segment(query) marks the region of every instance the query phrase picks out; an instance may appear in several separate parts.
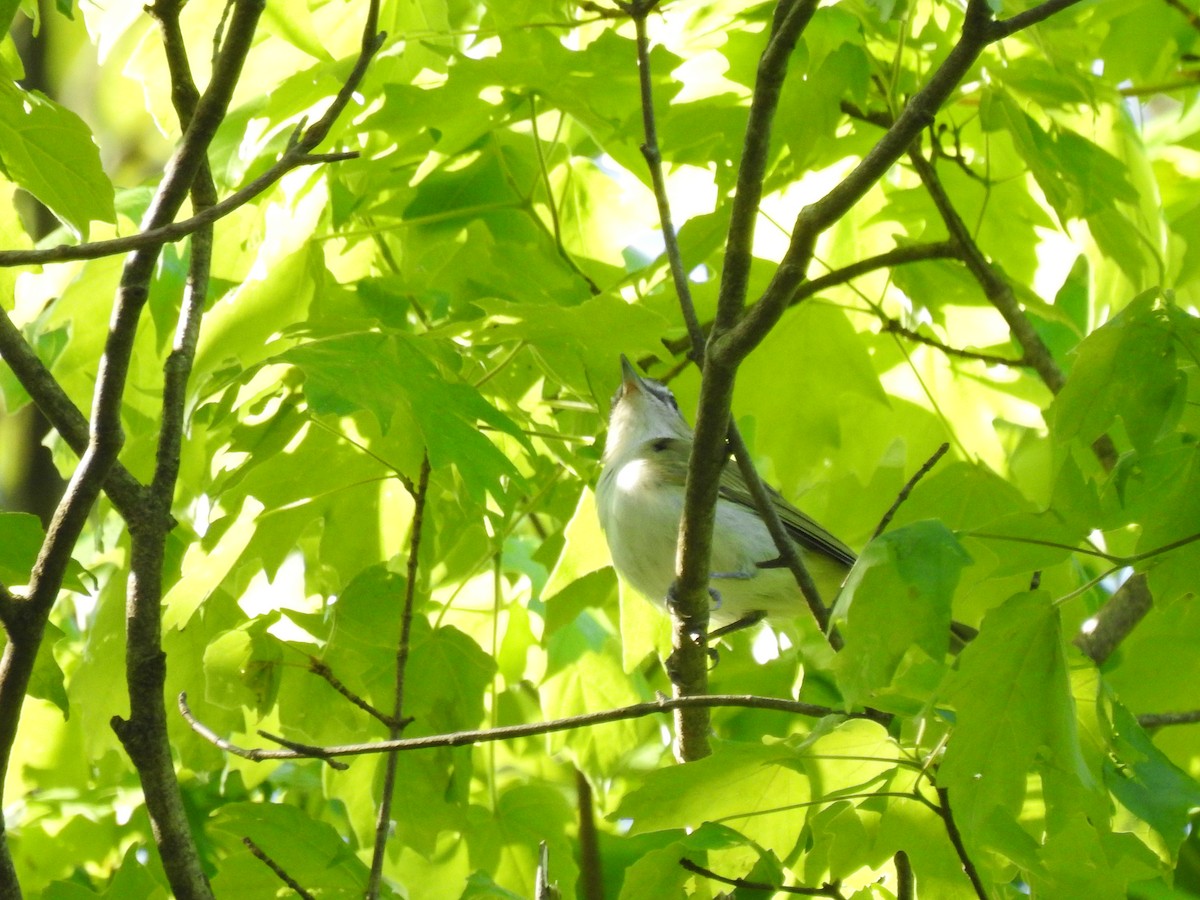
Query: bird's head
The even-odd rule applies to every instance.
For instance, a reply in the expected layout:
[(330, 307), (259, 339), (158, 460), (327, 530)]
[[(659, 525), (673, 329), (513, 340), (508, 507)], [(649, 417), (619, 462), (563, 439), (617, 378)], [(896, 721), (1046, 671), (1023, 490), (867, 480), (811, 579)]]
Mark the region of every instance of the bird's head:
[(651, 379), (641, 377), (627, 358), (621, 355), (622, 381), (612, 401), (604, 460), (607, 463), (639, 448), (648, 440), (664, 437), (691, 439), (692, 431), (680, 412), (673, 394), (665, 385)]

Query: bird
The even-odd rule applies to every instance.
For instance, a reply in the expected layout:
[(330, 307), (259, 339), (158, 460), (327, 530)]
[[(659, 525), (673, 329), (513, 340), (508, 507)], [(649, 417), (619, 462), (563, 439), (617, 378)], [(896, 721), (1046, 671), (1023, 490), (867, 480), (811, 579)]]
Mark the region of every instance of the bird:
[[(666, 605), (676, 578), (680, 522), (684, 505), (684, 488), (693, 434), (670, 389), (660, 382), (640, 376), (628, 359), (621, 355), (622, 381), (612, 400), (607, 436), (596, 493), (597, 513), (617, 574), (648, 600)], [(715, 603), (710, 612), (710, 638), (767, 618), (777, 621), (803, 615), (808, 608), (792, 573), (783, 563), (735, 461), (727, 460), (721, 476), (715, 519), (710, 578)], [(778, 492), (768, 489), (773, 504), (826, 602), (831, 600), (855, 561), (854, 551), (825, 528), (786, 501)]]

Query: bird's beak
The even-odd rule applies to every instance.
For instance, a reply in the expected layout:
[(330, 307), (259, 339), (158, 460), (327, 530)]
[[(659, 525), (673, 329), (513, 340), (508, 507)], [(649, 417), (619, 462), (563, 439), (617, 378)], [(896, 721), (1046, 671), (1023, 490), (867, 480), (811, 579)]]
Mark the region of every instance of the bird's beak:
[(630, 360), (623, 354), (620, 356), (622, 369), (622, 392), (626, 393), (632, 390), (641, 390), (642, 386), (642, 380)]

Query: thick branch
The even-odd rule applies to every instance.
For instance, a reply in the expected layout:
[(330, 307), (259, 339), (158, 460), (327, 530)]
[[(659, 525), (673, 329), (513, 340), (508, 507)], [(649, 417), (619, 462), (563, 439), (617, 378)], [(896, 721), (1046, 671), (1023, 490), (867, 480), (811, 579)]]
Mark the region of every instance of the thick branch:
[[(58, 594), (76, 542), (123, 443), (120, 412), (140, 314), (148, 298), (150, 281), (158, 255), (158, 248), (134, 252), (125, 263), (98, 372), (88, 444), (56, 510), (31, 575), (28, 597), (12, 627), (0, 664), (0, 785), (6, 774), (22, 706), (50, 610)], [(262, 0), (238, 0), (231, 17), (229, 36), (207, 91), (202, 98), (143, 220), (143, 231), (170, 223), (182, 205), (219, 124), (223, 119), (263, 7)], [(192, 885), (180, 896), (201, 899), (211, 896), (206, 884)], [(10, 868), (5, 858), (0, 867)]]
[(724, 259), (716, 320), (718, 330), (723, 331), (733, 327), (743, 311), (750, 275), (753, 239), (769, 157), (772, 128), (790, 58), (800, 35), (819, 6), (815, 0), (781, 0), (776, 9), (770, 37), (758, 65), (733, 203)]
[(571, 730), (664, 713), (685, 707), (762, 709), (820, 718), (831, 715), (885, 722), (889, 717), (871, 710), (847, 713), (827, 707), (784, 699), (750, 695), (709, 695), (659, 699), (634, 705), (542, 722), (404, 739), (318, 747), (302, 747), (293, 744), (287, 749), (242, 748), (222, 738), (197, 719), (188, 707), (184, 693), (177, 699), (181, 714), (195, 732), (218, 747), (237, 756), (255, 761), (303, 758), (331, 759), (346, 756), (474, 745)]
[[(47, 420), (76, 454), (82, 456), (88, 442), (88, 423), (83, 414), (63, 390), (55, 378), (37, 356), (6, 313), (0, 309), (0, 356), (9, 367)], [(118, 460), (113, 466), (103, 488), (118, 511), (126, 518), (133, 514), (139, 501), (143, 487)]]
[[(686, 326), (691, 349), (689, 358), (703, 366), (705, 333), (697, 318), (675, 229), (672, 223), (669, 203), (658, 144), (656, 122), (649, 72), (649, 43), (643, 17), (636, 20), (638, 39), (639, 69), (641, 76), (643, 117), (646, 140), (642, 148), (648, 164), (657, 203), (667, 258)], [(736, 424), (730, 419), (727, 439), (756, 507), (774, 542), (780, 559), (792, 574), (821, 633), (827, 633), (834, 649), (840, 649), (841, 640), (836, 631), (829, 632), (829, 616), (816, 585), (782, 522), (768, 491), (751, 459), (748, 449)], [(707, 733), (707, 720), (690, 711), (680, 715), (688, 717), (687, 731), (692, 734)], [(676, 654), (696, 654), (697, 658), (684, 667), (689, 671), (703, 672), (703, 660), (697, 651), (686, 646), (676, 645)], [(684, 723), (681, 719), (679, 733), (685, 733)], [(679, 660), (677, 656), (674, 671), (679, 671)]]
[[(138, 772), (160, 859), (176, 897), (212, 897), (175, 773), (164, 701), (166, 667), (161, 638), (161, 615), (163, 595), (163, 564), (167, 537), (174, 524), (171, 508), (179, 473), (188, 385), (207, 294), (212, 258), (213, 225), (198, 228), (191, 238), (189, 273), (171, 351), (165, 363), (161, 422), (154, 475), (137, 516), (128, 519), (132, 544), (126, 620), (126, 677), (130, 701), (130, 719), (113, 718), (113, 727)], [(177, 118), (186, 132), (194, 118), (200, 97), (192, 75), (179, 18), (182, 3), (177, 0), (158, 0), (148, 10), (160, 23)], [(206, 155), (201, 158), (190, 191), (193, 208), (200, 212), (212, 206), (218, 198)]]

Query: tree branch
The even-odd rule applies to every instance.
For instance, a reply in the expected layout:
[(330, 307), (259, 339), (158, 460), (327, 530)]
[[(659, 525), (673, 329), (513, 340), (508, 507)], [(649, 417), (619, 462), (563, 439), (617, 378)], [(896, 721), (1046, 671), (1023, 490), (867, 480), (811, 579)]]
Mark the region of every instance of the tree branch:
[[(78, 456), (82, 456), (87, 446), (89, 426), (87, 420), (35, 353), (4, 310), (0, 310), (0, 355), (50, 424)], [(144, 488), (118, 460), (113, 466), (104, 484), (104, 489), (116, 509), (126, 518), (134, 514)]]
[[(718, 487), (721, 470), (726, 463), (725, 440), (730, 434), (732, 392), (736, 367), (715, 365), (706, 349), (697, 421), (685, 488), (685, 506), (680, 528), (677, 590), (673, 598), (675, 651), (668, 663), (680, 697), (705, 691), (707, 676), (707, 655), (701, 638), (708, 626), (708, 585)], [(760, 59), (733, 205), (717, 311), (716, 328), (740, 313), (748, 282), (752, 239), (770, 146), (771, 126), (792, 49), (816, 8), (816, 0), (781, 0), (776, 10), (768, 43)], [(693, 749), (689, 750), (681, 732), (677, 756), (685, 760), (708, 754), (707, 733), (700, 730), (703, 723), (694, 721), (687, 736)], [(700, 340), (693, 313), (688, 327), (694, 343)]]
[(943, 821), (948, 835), (960, 861), (964, 873), (970, 881), (978, 900), (988, 900), (986, 889), (974, 864), (967, 851), (960, 832), (954, 819), (950, 805), (948, 790), (942, 787), (937, 787), (936, 791), (939, 799), (939, 805), (936, 810)]
[(881, 323), (881, 333), (891, 333), (936, 349), (949, 356), (969, 360), (983, 362), (990, 365), (1000, 365), (1018, 368), (1033, 366), (1025, 357), (1013, 358), (999, 355), (967, 350), (951, 346), (937, 339), (906, 327), (898, 320), (879, 313), (877, 314)]
[(994, 41), (1011, 35), (1016, 32), (1037, 24), (1081, 1), (1079, 0), (1046, 0), (1046, 2), (1005, 19), (994, 22), (989, 29), (990, 40)]
[[(121, 407), (140, 314), (148, 298), (150, 282), (159, 253), (158, 247), (136, 251), (125, 261), (98, 373), (88, 443), (52, 519), (30, 578), (29, 592), (0, 659), (0, 785), (6, 773), (23, 703), (50, 611), (59, 591), (76, 542), (123, 443)], [(263, 8), (263, 0), (237, 0), (231, 19), (229, 35), (206, 92), (200, 100), (143, 221), (143, 231), (169, 223), (181, 207), (204, 160), (208, 146), (225, 114)], [(174, 885), (185, 900), (203, 900), (212, 896), (201, 871), (200, 880)], [(3, 860), (0, 869), (11, 868), (11, 862)]]
[(337, 692), (351, 703), (382, 723), (389, 728), (393, 727), (394, 723), (390, 716), (378, 709), (361, 697), (353, 692), (337, 677), (326, 663), (314, 656), (308, 656), (309, 670), (323, 679)]
[(949, 448), (949, 442), (943, 442), (929, 458), (907, 482), (898, 494), (894, 502), (881, 519), (872, 535), (872, 540), (879, 537), (886, 529), (900, 507), (908, 497), (915, 486), (936, 464)]
[(679, 860), (679, 865), (686, 870), (715, 881), (747, 891), (790, 894), (795, 895), (828, 897), (844, 900), (845, 895), (841, 893), (838, 883), (826, 884), (818, 888), (813, 888), (791, 885), (776, 885), (739, 878), (733, 878), (721, 875), (685, 857)]
[[(171, 509), (179, 473), (188, 384), (207, 296), (212, 257), (213, 228), (210, 223), (197, 230), (191, 237), (189, 272), (172, 347), (164, 364), (162, 413), (154, 474), (136, 516), (126, 516), (131, 538), (131, 564), (126, 611), (126, 676), (130, 705), (130, 718), (113, 717), (112, 726), (138, 772), (159, 855), (174, 894), (181, 897), (211, 897), (211, 891), (175, 773), (164, 699), (166, 668), (161, 636), (164, 560), (167, 537), (174, 525)], [(194, 119), (201, 97), (194, 81), (179, 20), (181, 0), (157, 0), (147, 9), (160, 25), (177, 118), (185, 133)], [(202, 156), (189, 191), (194, 210), (202, 211), (214, 205), (218, 198), (206, 154)]]
[(242, 841), (252, 855), (268, 866), (277, 877), (303, 900), (315, 900), (315, 896), (306, 890), (288, 874), (285, 869), (263, 850), (249, 837), (243, 837)]
[(934, 166), (913, 146), (908, 155), (910, 162), (934, 203), (962, 260), (989, 300), (1004, 319), (1023, 351), (1023, 360), (1035, 370), (1052, 393), (1058, 393), (1065, 382), (1065, 377), (1047, 346), (1038, 334), (1017, 300), (1010, 283), (998, 273), (982, 252), (959, 215), (943, 186)]
[[(849, 283), (857, 278), (875, 271), (901, 265), (936, 259), (958, 259), (958, 253), (950, 241), (938, 242), (897, 247), (803, 282), (797, 287), (787, 306), (791, 308), (829, 288)], [(690, 336), (663, 342), (672, 354), (686, 352), (693, 344)], [(700, 326), (701, 342), (705, 341), (713, 326), (711, 322)]]
[(1167, 713), (1145, 714), (1137, 716), (1138, 725), (1147, 730), (1168, 726), (1184, 725), (1200, 723), (1200, 710), (1191, 710), (1178, 713)]
[[(1002, 315), (1024, 352), (1023, 359), (1034, 368), (1051, 392), (1057, 394), (1065, 382), (1065, 377), (1018, 302), (1010, 285), (984, 256), (955, 209), (932, 164), (915, 147), (910, 151), (909, 158), (945, 223), (966, 264), (989, 300)], [(1072, 641), (1099, 666), (1104, 662), (1152, 608), (1153, 600), (1144, 574), (1139, 573), (1130, 577), (1089, 622), (1089, 630), (1080, 632)], [(1116, 464), (1118, 454), (1110, 436), (1102, 435), (1091, 446), (1104, 469), (1111, 471)], [(1043, 4), (1040, 10), (1052, 4)]]
[(333, 759), (345, 756), (463, 746), (535, 736), (665, 713), (685, 707), (723, 708), (727, 707), (769, 710), (818, 718), (830, 716), (885, 722), (889, 717), (873, 710), (846, 713), (827, 707), (784, 699), (750, 695), (708, 695), (658, 699), (634, 705), (541, 722), (395, 740), (307, 748), (304, 752), (294, 749), (243, 748), (222, 738), (197, 719), (187, 705), (185, 693), (178, 697), (179, 712), (195, 732), (221, 749), (243, 758), (255, 761), (303, 758)]
[[(414, 503), (401, 625), (396, 654), (395, 693), (389, 737), (393, 742), (398, 738), (408, 723), (403, 717), (403, 705), (417, 580), (419, 573), (419, 557), (431, 467), (427, 451), (423, 458), (413, 499)], [(371, 869), (365, 896), (370, 900), (378, 897), (391, 821), (391, 812), (399, 757), (395, 751), (387, 755), (375, 832)]]

